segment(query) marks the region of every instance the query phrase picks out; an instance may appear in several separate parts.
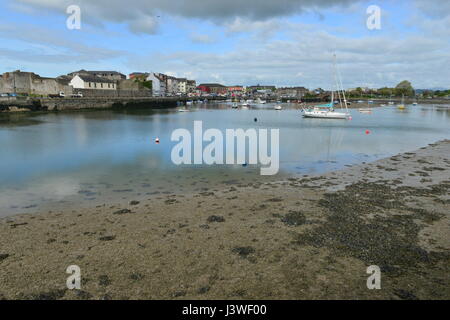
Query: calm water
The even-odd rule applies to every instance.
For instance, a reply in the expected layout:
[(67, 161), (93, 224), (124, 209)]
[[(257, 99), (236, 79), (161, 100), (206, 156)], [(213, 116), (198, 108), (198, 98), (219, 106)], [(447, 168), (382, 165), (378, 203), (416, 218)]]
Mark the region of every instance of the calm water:
[[(1, 154), (0, 177), (0, 216), (70, 206), (85, 206), (147, 198), (153, 194), (211, 190), (221, 185), (244, 184), (274, 180), (290, 175), (299, 175), (323, 172), (341, 168), (347, 165), (370, 161), (402, 152), (415, 149), (444, 138), (450, 138), (450, 109), (446, 106), (408, 106), (407, 110), (401, 111), (392, 106), (375, 109), (370, 116), (352, 109), (353, 121), (335, 120), (303, 119), (299, 110), (293, 105), (283, 105), (284, 110), (276, 112), (270, 104), (257, 106), (249, 110), (233, 110), (226, 104), (209, 104), (205, 105), (194, 105), (191, 112), (177, 113), (177, 109), (161, 111), (97, 111), (70, 113), (34, 115), (7, 115), (0, 117), (0, 146)], [(257, 166), (224, 165), (206, 166), (174, 166), (170, 158), (172, 148), (176, 143), (169, 141), (172, 131), (179, 128), (193, 129), (193, 120), (203, 120), (203, 129), (214, 128), (222, 130), (240, 128), (280, 128), (280, 173), (271, 177), (261, 177)], [(160, 145), (153, 142), (157, 136), (161, 140)]]

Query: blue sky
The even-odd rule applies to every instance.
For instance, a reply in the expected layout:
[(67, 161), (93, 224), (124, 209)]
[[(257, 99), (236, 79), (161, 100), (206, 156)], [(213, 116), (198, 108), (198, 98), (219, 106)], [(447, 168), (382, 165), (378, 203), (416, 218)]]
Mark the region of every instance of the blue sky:
[[(57, 76), (81, 69), (100, 70), (116, 70), (126, 74), (136, 71), (156, 71), (194, 79), (199, 82), (220, 82), (227, 85), (273, 84), (279, 86), (299, 85), (311, 88), (332, 86), (331, 71), (332, 52), (336, 52), (345, 87), (366, 86), (373, 87), (392, 86), (404, 79), (410, 80), (416, 88), (450, 87), (450, 0), (406, 0), (362, 1), (340, 0), (229, 0), (225, 2), (216, 0), (174, 0), (170, 2), (161, 0), (130, 0), (126, 2), (117, 0), (3, 0), (0, 5), (0, 73), (17, 69), (35, 72), (43, 76)], [(74, 3), (81, 8), (81, 30), (68, 30), (66, 8)], [(381, 10), (381, 30), (369, 30), (365, 24), (368, 16), (366, 12), (368, 5), (377, 5)]]

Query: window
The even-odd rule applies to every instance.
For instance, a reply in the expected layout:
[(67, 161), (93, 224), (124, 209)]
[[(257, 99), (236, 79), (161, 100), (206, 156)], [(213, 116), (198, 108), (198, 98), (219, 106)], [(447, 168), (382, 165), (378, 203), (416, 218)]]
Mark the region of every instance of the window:
[(103, 88), (103, 83), (101, 83), (101, 88)]
[(89, 81), (89, 89), (91, 87), (91, 83)]

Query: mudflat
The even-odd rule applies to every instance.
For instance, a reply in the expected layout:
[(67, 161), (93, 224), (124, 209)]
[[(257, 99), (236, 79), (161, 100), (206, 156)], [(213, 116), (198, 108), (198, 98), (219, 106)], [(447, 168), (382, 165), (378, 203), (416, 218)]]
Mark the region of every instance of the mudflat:
[[(292, 177), (278, 182), (230, 185), (218, 191), (208, 191), (190, 194), (159, 194), (142, 201), (130, 200), (127, 206), (111, 203), (86, 209), (55, 211), (13, 216), (0, 219), (0, 299), (450, 299), (450, 194), (450, 140), (444, 140), (415, 151), (319, 176)], [(81, 268), (81, 290), (70, 290), (66, 288), (67, 268), (72, 264)], [(381, 290), (368, 290), (367, 285), (367, 266), (376, 265), (381, 268)]]

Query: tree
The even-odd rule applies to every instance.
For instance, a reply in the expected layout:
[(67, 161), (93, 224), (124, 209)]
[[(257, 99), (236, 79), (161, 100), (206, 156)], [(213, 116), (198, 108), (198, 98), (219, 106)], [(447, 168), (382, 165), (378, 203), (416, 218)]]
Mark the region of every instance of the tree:
[(401, 81), (395, 88), (395, 92), (397, 96), (405, 95), (406, 96), (414, 96), (415, 92), (414, 89), (409, 81), (405, 80), (403, 81)]

